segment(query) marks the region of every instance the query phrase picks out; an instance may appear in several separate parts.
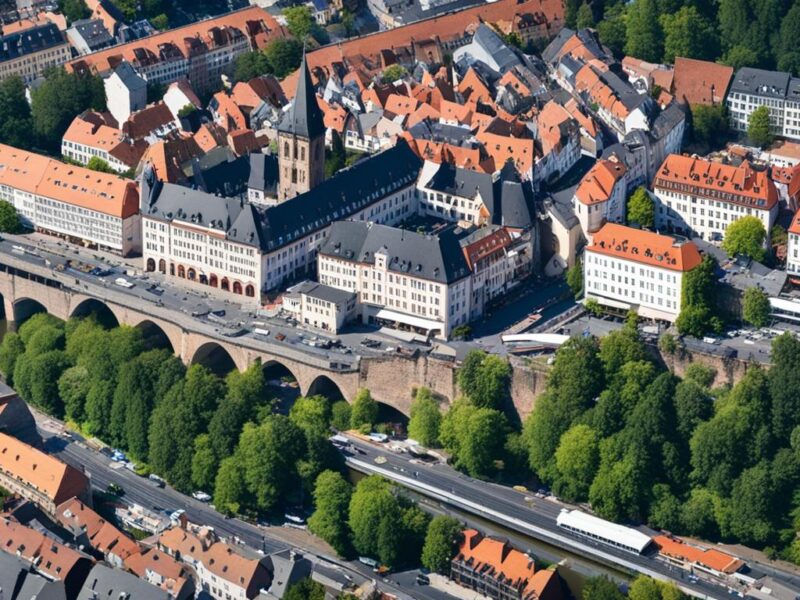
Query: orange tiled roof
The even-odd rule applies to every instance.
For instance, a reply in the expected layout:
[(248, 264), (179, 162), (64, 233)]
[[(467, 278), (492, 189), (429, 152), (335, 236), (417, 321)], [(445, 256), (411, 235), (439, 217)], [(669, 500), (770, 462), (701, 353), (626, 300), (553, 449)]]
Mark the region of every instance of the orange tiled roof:
[(104, 555), (113, 554), (123, 561), (127, 558), (139, 552), (139, 547), (137, 543), (106, 521), (90, 540), (93, 548)]
[(454, 121), (461, 124), (469, 124), (472, 119), (472, 115), (473, 111), (468, 106), (445, 100), (442, 99), (439, 110), (441, 115), (441, 118), (450, 121)]
[(674, 67), (674, 75), (672, 93), (677, 99), (690, 105), (699, 104), (719, 104), (723, 101), (733, 75), (733, 68), (713, 62), (699, 60), (680, 57), (676, 57)]
[(629, 110), (609, 86), (602, 81), (594, 65), (588, 64), (582, 67), (578, 72), (575, 79), (575, 86), (578, 91), (586, 91), (592, 99), (595, 102), (617, 118), (623, 120), (629, 115)]
[[(521, 590), (523, 600), (554, 600), (561, 597), (560, 590), (555, 589), (558, 584), (558, 575), (552, 570), (536, 571), (533, 559), (527, 555), (511, 547), (507, 542), (483, 536), (476, 530), (468, 529), (463, 532), (463, 539), (456, 560), (470, 563), (472, 568)], [(537, 572), (542, 574), (537, 577)]]
[(57, 506), (55, 517), (57, 521), (65, 527), (74, 532), (80, 530), (84, 531), (89, 539), (93, 538), (100, 530), (106, 522), (103, 518), (81, 500), (73, 497)]
[(203, 124), (193, 136), (194, 140), (203, 152), (207, 153), (217, 147), (225, 145), (226, 141), (226, 134), (224, 129), (220, 126), (216, 124)]
[[(560, 148), (563, 135), (572, 120), (571, 116), (565, 108), (553, 100), (550, 100), (542, 109), (537, 118), (538, 122), (539, 137), (541, 141), (543, 154), (546, 155)], [(577, 131), (577, 127), (573, 126), (573, 131)]]
[(154, 168), (156, 176), (159, 180), (174, 183), (179, 182), (184, 176), (180, 166), (187, 162), (204, 154), (195, 137), (179, 137), (174, 139), (160, 140), (149, 146), (141, 161), (150, 164)]
[(666, 158), (656, 174), (654, 187), (666, 188), (677, 186), (683, 186), (695, 190), (700, 194), (705, 194), (718, 200), (730, 202), (763, 210), (768, 210), (775, 206), (778, 201), (778, 194), (774, 184), (765, 171), (756, 171), (746, 161), (739, 167), (687, 156), (672, 154)]
[(592, 245), (587, 248), (590, 252), (621, 258), (640, 263), (669, 270), (685, 272), (700, 264), (701, 257), (696, 245), (692, 242), (677, 242), (674, 237), (637, 229), (613, 223), (607, 223), (592, 236)]
[(124, 561), (125, 568), (144, 580), (148, 571), (158, 574), (162, 579), (159, 587), (171, 593), (173, 597), (178, 597), (181, 591), (188, 581), (184, 566), (167, 554), (155, 548), (148, 548), (130, 556)]
[(99, 122), (93, 122), (78, 115), (72, 122), (63, 136), (63, 140), (102, 150), (107, 152), (129, 167), (135, 167), (141, 158), (147, 146), (143, 140), (127, 141), (124, 135), (119, 130)]
[(518, 138), (492, 133), (488, 131), (481, 131), (475, 137), (483, 144), (487, 154), (493, 158), (496, 169), (500, 169), (509, 161), (513, 162), (514, 166), (521, 175), (529, 173), (533, 166), (535, 157), (534, 140), (526, 138)]
[(328, 103), (317, 95), (318, 104), (323, 113), (323, 120), (325, 127), (336, 131), (342, 133), (344, 129), (347, 112), (344, 108), (338, 105), (333, 105)]
[(286, 32), (268, 12), (258, 6), (251, 6), (211, 19), (194, 23), (80, 57), (65, 64), (67, 70), (101, 73), (108, 71), (124, 60), (133, 64), (137, 64), (137, 55), (145, 55), (154, 60), (158, 57), (162, 46), (171, 44), (186, 56), (195, 51), (192, 46), (200, 40), (212, 48), (217, 46), (216, 38), (227, 30), (236, 30), (250, 39), (252, 47), (262, 48), (273, 39), (287, 36)]
[(38, 531), (6, 518), (0, 518), (0, 549), (10, 554), (17, 554), (25, 560), (31, 562), (37, 562), (36, 570), (55, 580), (63, 580), (68, 577), (78, 563), (90, 560), (80, 553), (49, 538)]
[(254, 132), (249, 129), (240, 129), (232, 132), (228, 134), (228, 144), (232, 151), (238, 156), (242, 156), (259, 150), (261, 146)]
[[(71, 466), (4, 433), (0, 433), (0, 469), (29, 486), (33, 487), (57, 504), (74, 496), (81, 495), (88, 486), (88, 480), (85, 475)], [(4, 149), (9, 147), (0, 146), (0, 161), (3, 160)], [(4, 183), (1, 170), (0, 173), (0, 183)], [(49, 161), (65, 167), (61, 162)], [(138, 197), (136, 201), (138, 208)]]
[(247, 588), (259, 570), (260, 564), (259, 560), (248, 558), (236, 552), (233, 548), (222, 542), (215, 542), (206, 548), (202, 540), (193, 534), (178, 527), (174, 527), (162, 533), (158, 543), (172, 554), (179, 552), (182, 557), (190, 557), (202, 561), (206, 569), (218, 577), (241, 587)]
[(416, 111), (409, 115), (406, 127), (410, 128), (422, 121), (429, 119), (436, 121), (438, 121), (441, 115), (434, 107), (429, 104), (425, 103), (424, 104), (420, 104)]
[(598, 129), (593, 117), (582, 112), (577, 102), (571, 97), (564, 107), (586, 132), (590, 136), (595, 138), (598, 134)]
[(793, 234), (800, 235), (800, 209), (794, 215), (790, 226), (788, 232)]
[(463, 253), (471, 270), (477, 262), (509, 246), (512, 242), (511, 237), (507, 230), (503, 228), (500, 228), (495, 231), (468, 245), (463, 248)]
[(135, 140), (144, 138), (148, 136), (153, 132), (169, 125), (174, 122), (174, 117), (164, 102), (158, 102), (147, 107), (130, 115), (127, 121), (121, 124), (121, 129), (125, 135)]
[(576, 190), (575, 195), (582, 204), (589, 206), (609, 200), (614, 188), (617, 183), (626, 173), (626, 167), (620, 160), (604, 160), (596, 162), (587, 174), (583, 177)]
[(677, 538), (660, 535), (652, 539), (658, 547), (661, 554), (707, 567), (716, 571), (731, 574), (739, 570), (745, 564), (741, 559), (715, 549), (706, 549), (690, 545)]
[(215, 111), (217, 115), (216, 121), (228, 132), (240, 129), (245, 129), (247, 126), (245, 117), (242, 111), (233, 99), (224, 92), (217, 92), (213, 97), (217, 102), (217, 106)]
[(419, 102), (414, 98), (394, 93), (387, 98), (384, 109), (396, 115), (407, 115), (412, 113), (417, 109)]

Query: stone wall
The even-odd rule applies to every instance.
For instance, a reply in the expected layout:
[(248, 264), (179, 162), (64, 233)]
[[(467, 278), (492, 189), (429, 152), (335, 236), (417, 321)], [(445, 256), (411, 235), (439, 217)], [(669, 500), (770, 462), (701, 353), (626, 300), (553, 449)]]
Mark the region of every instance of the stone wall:
[(414, 389), (418, 387), (428, 387), (437, 395), (449, 402), (453, 401), (457, 394), (454, 363), (448, 361), (422, 356), (412, 359), (398, 356), (394, 357), (362, 358), (359, 386), (367, 388), (376, 400), (389, 404), (404, 414), (409, 415)]
[(511, 400), (521, 422), (533, 411), (536, 399), (544, 392), (548, 367), (530, 366), (524, 361), (517, 358), (512, 358)]
[(688, 366), (695, 363), (714, 368), (717, 374), (711, 387), (715, 387), (726, 384), (733, 385), (739, 381), (752, 363), (736, 358), (727, 359), (720, 356), (689, 351), (681, 348), (673, 354), (662, 353), (655, 345), (648, 345), (648, 349), (655, 358), (678, 376), (683, 377)]

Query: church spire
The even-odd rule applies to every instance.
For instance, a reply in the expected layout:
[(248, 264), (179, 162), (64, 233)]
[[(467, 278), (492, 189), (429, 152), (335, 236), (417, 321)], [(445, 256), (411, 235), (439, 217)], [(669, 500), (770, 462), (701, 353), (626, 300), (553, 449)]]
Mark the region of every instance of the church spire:
[(304, 47), (301, 64), (299, 70), (295, 97), (292, 106), (286, 113), (279, 126), (278, 131), (310, 139), (325, 135), (325, 126), (322, 112), (318, 104), (315, 91), (307, 65)]

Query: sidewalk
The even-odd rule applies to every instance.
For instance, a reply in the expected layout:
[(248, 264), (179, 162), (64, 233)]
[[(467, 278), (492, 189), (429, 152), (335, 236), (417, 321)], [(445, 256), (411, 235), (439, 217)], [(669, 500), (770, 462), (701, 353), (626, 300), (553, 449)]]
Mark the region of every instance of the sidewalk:
[(429, 575), (431, 587), (445, 593), (462, 600), (490, 600), (489, 597), (469, 589), (456, 584), (443, 575), (433, 573)]

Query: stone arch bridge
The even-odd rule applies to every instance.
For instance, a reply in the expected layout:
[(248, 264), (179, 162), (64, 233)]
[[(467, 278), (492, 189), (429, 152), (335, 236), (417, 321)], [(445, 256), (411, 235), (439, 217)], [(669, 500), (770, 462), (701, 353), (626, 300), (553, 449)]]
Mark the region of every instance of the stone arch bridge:
[(221, 361), (230, 361), (235, 368), (243, 370), (256, 361), (267, 367), (275, 365), (288, 370), (297, 381), (301, 395), (310, 395), (334, 389), (350, 401), (361, 387), (367, 387), (376, 399), (408, 416), (413, 392), (416, 387), (426, 386), (449, 401), (456, 397), (454, 363), (423, 356), (412, 358), (397, 356), (376, 358), (345, 355), (334, 359), (306, 352), (302, 349), (275, 341), (257, 340), (249, 336), (234, 338), (222, 336), (212, 324), (199, 321), (179, 311), (162, 306), (123, 290), (79, 280), (69, 274), (38, 265), (5, 253), (0, 258), (0, 293), (6, 318), (10, 324), (22, 322), (37, 312), (46, 312), (62, 319), (99, 312), (112, 315), (116, 323), (141, 328), (147, 337), (156, 336), (187, 364), (202, 363), (211, 365)]

